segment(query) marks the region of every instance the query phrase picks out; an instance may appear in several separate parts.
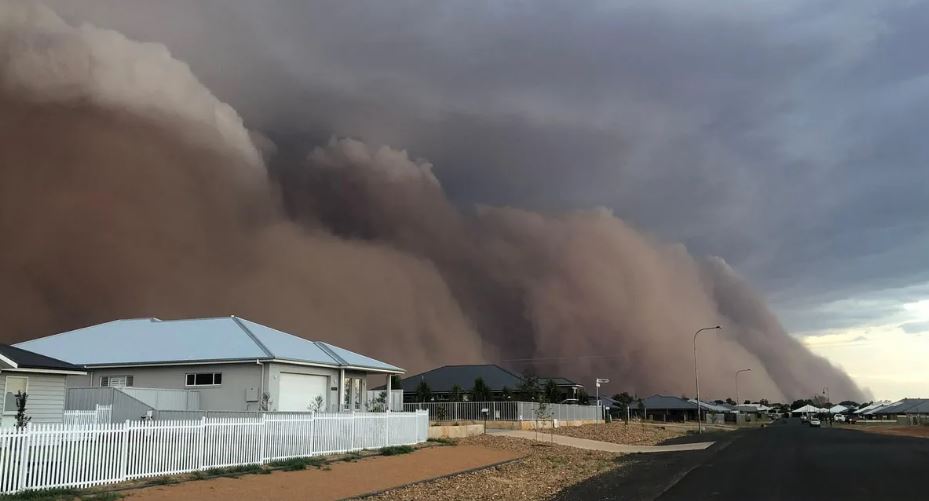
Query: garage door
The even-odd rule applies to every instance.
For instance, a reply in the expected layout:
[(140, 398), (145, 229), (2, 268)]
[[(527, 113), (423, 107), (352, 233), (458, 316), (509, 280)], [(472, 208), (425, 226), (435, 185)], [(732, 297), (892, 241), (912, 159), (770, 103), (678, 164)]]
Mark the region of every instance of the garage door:
[(328, 378), (324, 376), (319, 376), (288, 373), (282, 373), (280, 377), (278, 411), (304, 411), (312, 410), (312, 405), (318, 396), (322, 397), (324, 410), (328, 405)]

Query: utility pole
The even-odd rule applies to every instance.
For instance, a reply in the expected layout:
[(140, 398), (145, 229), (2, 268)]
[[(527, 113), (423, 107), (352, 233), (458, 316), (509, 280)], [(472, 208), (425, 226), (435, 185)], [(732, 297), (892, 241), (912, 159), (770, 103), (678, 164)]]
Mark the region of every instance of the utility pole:
[(697, 413), (698, 429), (698, 433), (702, 433), (703, 429), (701, 417), (702, 412), (702, 408), (700, 400), (698, 370), (696, 344), (697, 337), (702, 331), (719, 330), (722, 328), (718, 325), (714, 327), (702, 328), (694, 332), (693, 341), (694, 365), (696, 391)]

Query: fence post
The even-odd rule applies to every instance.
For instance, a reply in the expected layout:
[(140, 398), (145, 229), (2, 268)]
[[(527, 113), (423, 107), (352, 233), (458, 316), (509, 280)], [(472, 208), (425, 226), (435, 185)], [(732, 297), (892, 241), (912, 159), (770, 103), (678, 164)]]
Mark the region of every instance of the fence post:
[(30, 451), (31, 441), (31, 430), (32, 424), (28, 422), (24, 431), (20, 431), (26, 436), (20, 441), (21, 447), (20, 462), (20, 466), (18, 474), (18, 479), (16, 492), (25, 490), (26, 476), (26, 471), (28, 463), (28, 456)]
[(206, 415), (201, 417), (200, 427), (199, 444), (198, 451), (199, 455), (198, 470), (202, 470), (204, 468), (205, 450), (204, 452), (205, 442)]
[(388, 447), (390, 444), (389, 434), (390, 428), (390, 414), (389, 409), (385, 416), (385, 447)]
[(257, 433), (259, 442), (258, 447), (258, 464), (264, 464), (265, 449), (266, 435), (268, 435), (267, 431), (266, 416), (265, 414), (260, 414), (260, 420), (259, 429)]
[(356, 422), (356, 418), (354, 410), (352, 410), (352, 415), (351, 413), (352, 418), (351, 439), (350, 450), (354, 450), (355, 442), (355, 434)]
[(123, 429), (121, 433), (122, 438), (120, 450), (120, 480), (126, 480), (128, 476), (128, 449), (130, 429), (130, 420), (125, 420), (123, 424)]

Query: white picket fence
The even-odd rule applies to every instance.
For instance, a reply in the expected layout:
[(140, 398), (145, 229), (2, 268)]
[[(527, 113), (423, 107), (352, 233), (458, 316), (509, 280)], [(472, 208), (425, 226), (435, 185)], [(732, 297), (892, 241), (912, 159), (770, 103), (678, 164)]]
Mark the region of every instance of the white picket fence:
[(572, 421), (576, 420), (591, 421), (601, 421), (604, 415), (603, 406), (595, 405), (541, 404), (537, 402), (505, 401), (491, 401), (489, 402), (443, 402), (403, 403), (403, 411), (414, 411), (423, 410), (428, 412), (432, 420), (437, 421), (480, 420), (486, 419), (492, 421), (496, 420), (513, 421), (527, 421), (556, 419), (560, 421)]
[(253, 418), (204, 418), (197, 420), (160, 421), (127, 421), (123, 423), (49, 424), (30, 424), (24, 429), (0, 429), (0, 494), (20, 492), (24, 490), (66, 487), (82, 488), (140, 478), (182, 473), (205, 469), (264, 463), (291, 458), (333, 454), (398, 445), (410, 445), (427, 441), (428, 435), (428, 413), (422, 411), (410, 413), (342, 413), (307, 415), (265, 415)]
[(112, 420), (112, 405), (101, 405), (97, 404), (95, 410), (69, 410), (63, 411), (63, 423), (67, 425), (87, 425), (99, 423), (110, 423)]

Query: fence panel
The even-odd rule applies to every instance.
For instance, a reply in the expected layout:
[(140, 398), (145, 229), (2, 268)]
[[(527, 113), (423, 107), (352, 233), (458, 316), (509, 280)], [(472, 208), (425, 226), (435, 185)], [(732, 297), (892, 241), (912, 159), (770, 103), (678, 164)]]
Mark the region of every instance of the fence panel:
[(428, 434), (428, 412), (422, 411), (413, 413), (269, 414), (247, 417), (202, 418), (194, 420), (141, 420), (116, 423), (29, 424), (25, 429), (0, 429), (0, 493), (11, 493), (25, 490), (64, 487), (80, 488), (138, 478), (175, 474), (213, 468), (263, 463), (283, 459), (379, 448), (389, 445), (406, 445), (424, 442)]
[(506, 401), (504, 402), (441, 402), (407, 403), (403, 404), (404, 411), (410, 412), (420, 410), (426, 410), (433, 421), (480, 421), (485, 419), (484, 409), (488, 410), (485, 418), (492, 421), (497, 420), (516, 421), (546, 419), (556, 419), (563, 421), (583, 420), (592, 421), (602, 420), (603, 411), (601, 406), (572, 405), (564, 404), (546, 404), (545, 409), (541, 411), (539, 402), (522, 402)]

